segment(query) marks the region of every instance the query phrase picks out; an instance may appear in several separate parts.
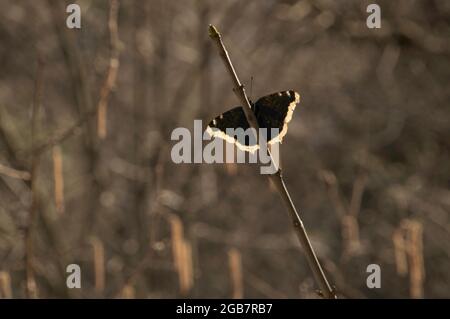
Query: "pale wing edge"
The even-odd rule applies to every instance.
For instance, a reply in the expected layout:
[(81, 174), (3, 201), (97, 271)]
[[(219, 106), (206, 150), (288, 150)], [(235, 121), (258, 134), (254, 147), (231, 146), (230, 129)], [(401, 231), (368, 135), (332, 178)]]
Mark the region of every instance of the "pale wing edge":
[(251, 146), (243, 145), (237, 140), (235, 138), (228, 135), (224, 132), (221, 130), (217, 128), (213, 128), (208, 125), (206, 129), (206, 132), (212, 137), (217, 137), (222, 139), (228, 142), (236, 145), (240, 150), (252, 153), (253, 154), (259, 149), (259, 145), (255, 145)]
[(288, 107), (288, 111), (284, 120), (283, 128), (282, 129), (280, 133), (269, 141), (268, 142), (269, 145), (272, 145), (276, 143), (282, 143), (282, 141), (284, 137), (287, 133), (288, 127), (288, 123), (291, 121), (293, 113), (296, 107), (296, 106), (300, 101), (300, 95), (296, 92), (294, 91), (295, 96), (294, 100), (290, 103)]

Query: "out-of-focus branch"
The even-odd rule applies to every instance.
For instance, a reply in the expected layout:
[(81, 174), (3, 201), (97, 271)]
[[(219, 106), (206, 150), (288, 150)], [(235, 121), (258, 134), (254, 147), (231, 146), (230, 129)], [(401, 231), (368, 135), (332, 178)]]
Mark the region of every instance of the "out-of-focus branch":
[(104, 84), (101, 89), (99, 102), (97, 108), (97, 133), (100, 139), (104, 139), (107, 134), (107, 112), (109, 96), (116, 83), (118, 69), (120, 64), (119, 59), (121, 44), (118, 33), (118, 14), (119, 4), (117, 0), (110, 0), (110, 8), (108, 25), (110, 34), (111, 55), (110, 57), (109, 66)]
[(30, 180), (30, 173), (26, 171), (20, 170), (19, 170), (0, 164), (0, 174), (10, 177), (18, 179), (26, 180)]
[(352, 216), (356, 218), (356, 217), (359, 213), (361, 206), (362, 199), (367, 182), (367, 176), (363, 174), (360, 174), (356, 179), (353, 186), (352, 196), (351, 199), (348, 213)]
[(344, 203), (343, 199), (340, 194), (339, 189), (337, 182), (336, 176), (332, 172), (324, 170), (320, 172), (320, 177), (324, 182), (326, 184), (329, 197), (332, 202), (338, 216), (341, 219), (345, 217), (347, 213), (346, 205)]
[(333, 172), (324, 170), (320, 172), (320, 176), (326, 185), (328, 194), (329, 197), (341, 222), (341, 229), (344, 246), (342, 256), (345, 259), (359, 251), (360, 247), (358, 216), (360, 209), (362, 198), (367, 181), (367, 176), (363, 174), (359, 175), (354, 182), (350, 204), (348, 205), (341, 194), (338, 181)]
[(88, 119), (97, 113), (96, 109), (89, 111), (85, 113), (80, 117), (78, 121), (77, 121), (68, 128), (62, 131), (49, 139), (41, 144), (37, 146), (32, 148), (31, 153), (39, 155), (50, 149), (54, 146), (59, 144), (63, 142), (67, 139), (75, 135)]
[(86, 151), (93, 157), (92, 149), (94, 145), (93, 136), (93, 124), (90, 120), (89, 122), (90, 116), (85, 116), (92, 111), (93, 105), (89, 81), (82, 53), (76, 42), (76, 33), (69, 29), (61, 26), (64, 22), (64, 16), (60, 13), (64, 12), (64, 4), (62, 1), (48, 0), (48, 5), (52, 18), (55, 32), (58, 37), (63, 56), (70, 74), (71, 87), (72, 86), (77, 109), (80, 119), (80, 126), (86, 122), (87, 134), (85, 135), (86, 139)]
[(106, 117), (107, 105), (110, 94), (114, 87), (116, 82), (119, 65), (119, 56), (121, 47), (121, 43), (118, 36), (118, 26), (117, 22), (119, 5), (117, 0), (111, 0), (110, 5), (110, 13), (108, 25), (110, 32), (111, 56), (105, 81), (102, 87), (98, 104), (96, 108), (88, 110), (81, 115), (78, 121), (77, 121), (68, 128), (57, 134), (41, 144), (33, 148), (31, 152), (40, 154), (76, 134), (79, 128), (95, 114), (98, 114), (98, 135), (102, 138), (106, 136)]
[[(33, 257), (33, 230), (38, 212), (38, 200), (37, 181), (40, 158), (39, 154), (31, 154), (31, 173), (30, 177), (31, 181), (31, 188), (32, 198), (27, 227), (25, 233), (25, 257), (26, 279), (26, 294), (28, 298), (33, 298), (37, 297), (37, 288), (34, 274)], [(31, 124), (31, 144), (33, 148), (39, 127), (39, 111), (41, 106), (43, 74), (44, 64), (40, 58), (38, 64), (33, 101)]]
[(245, 278), (245, 282), (246, 282), (266, 297), (269, 298), (283, 299), (287, 299), (288, 297), (287, 295), (282, 292), (277, 290), (271, 286), (271, 285), (255, 275), (249, 272), (247, 272)]

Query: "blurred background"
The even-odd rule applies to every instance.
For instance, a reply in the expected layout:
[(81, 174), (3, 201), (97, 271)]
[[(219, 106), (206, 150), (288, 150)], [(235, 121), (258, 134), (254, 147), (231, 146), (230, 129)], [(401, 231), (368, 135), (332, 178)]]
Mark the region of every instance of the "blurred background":
[[(192, 130), (194, 119), (208, 120), (238, 104), (229, 76), (206, 30), (210, 22), (219, 28), (239, 76), (253, 98), (292, 88), (300, 93), (301, 98), (280, 151), (285, 180), (330, 282), (342, 298), (450, 298), (450, 2), (445, 0), (423, 0), (377, 1), (381, 8), (382, 28), (369, 30), (366, 25), (368, 1), (289, 1), (163, 1), (76, 1), (81, 7), (81, 29), (66, 28), (66, 7), (71, 1), (32, 1), (0, 0), (0, 296), (4, 298), (155, 298), (180, 297), (233, 298), (318, 298), (315, 284), (281, 199), (255, 164), (174, 164), (170, 157), (172, 129), (182, 126)], [(81, 266), (81, 289), (66, 288), (66, 266), (75, 263)], [(381, 266), (381, 289), (369, 289), (366, 284), (368, 264)]]

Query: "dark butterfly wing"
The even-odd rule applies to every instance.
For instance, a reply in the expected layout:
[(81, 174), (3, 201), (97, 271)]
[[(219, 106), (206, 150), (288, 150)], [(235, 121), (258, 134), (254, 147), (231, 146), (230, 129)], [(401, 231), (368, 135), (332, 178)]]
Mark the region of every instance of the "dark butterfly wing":
[[(296, 91), (290, 90), (267, 95), (257, 100), (253, 107), (254, 112), (259, 124), (260, 128), (267, 128), (267, 140), (269, 144), (273, 144), (277, 142), (281, 143), (283, 138), (287, 134), (288, 124), (292, 117), (293, 111), (300, 100), (300, 96)], [(271, 128), (278, 128), (278, 135), (272, 136), (271, 132)]]
[(227, 129), (235, 129), (241, 128), (245, 131), (250, 127), (247, 121), (243, 108), (240, 105), (222, 114), (214, 119), (208, 124), (207, 131), (212, 137), (218, 137), (223, 139), (230, 143), (234, 143), (240, 149), (244, 151), (255, 152), (259, 148), (253, 135), (247, 137), (242, 135), (238, 136), (237, 134), (227, 134)]
[[(265, 96), (259, 99), (252, 107), (259, 124), (260, 128), (267, 128), (267, 140), (269, 144), (273, 144), (277, 142), (281, 142), (287, 132), (288, 126), (297, 103), (299, 103), (300, 97), (297, 92), (291, 90), (276, 93)], [(242, 138), (242, 137), (235, 134), (227, 134), (227, 129), (234, 129), (241, 128), (245, 131), (250, 127), (247, 121), (243, 108), (238, 106), (220, 115), (210, 122), (207, 128), (207, 132), (212, 136), (222, 138), (228, 142), (233, 143), (241, 150), (253, 152), (258, 150), (259, 146), (256, 142), (253, 135)], [(278, 134), (272, 136), (271, 128), (278, 128)]]

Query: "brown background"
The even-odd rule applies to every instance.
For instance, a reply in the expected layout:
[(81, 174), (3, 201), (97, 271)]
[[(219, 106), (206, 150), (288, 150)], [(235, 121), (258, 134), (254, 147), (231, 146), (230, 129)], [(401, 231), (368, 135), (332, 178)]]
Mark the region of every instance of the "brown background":
[[(66, 29), (65, 1), (0, 1), (0, 297), (193, 297), (316, 298), (316, 288), (280, 198), (255, 165), (195, 164), (174, 165), (170, 158), (170, 133), (177, 126), (192, 128), (194, 118), (206, 121), (237, 104), (228, 75), (207, 33), (208, 23), (214, 23), (221, 32), (240, 77), (249, 90), (251, 76), (253, 98), (281, 90), (296, 89), (302, 96), (281, 149), (284, 173), (289, 190), (302, 215), (323, 267), (342, 298), (450, 298), (450, 189), (450, 1), (378, 1), (382, 10), (382, 29), (368, 29), (365, 24), (368, 1), (120, 1), (118, 16), (118, 40), (108, 25), (109, 1), (78, 1), (82, 9), (82, 30)], [(82, 268), (82, 289), (67, 290), (65, 267), (74, 262)], [(366, 288), (366, 266), (373, 263), (381, 265), (381, 289)], [(98, 120), (106, 125), (106, 137), (99, 136)], [(111, 60), (118, 56), (120, 64), (117, 70)]]

